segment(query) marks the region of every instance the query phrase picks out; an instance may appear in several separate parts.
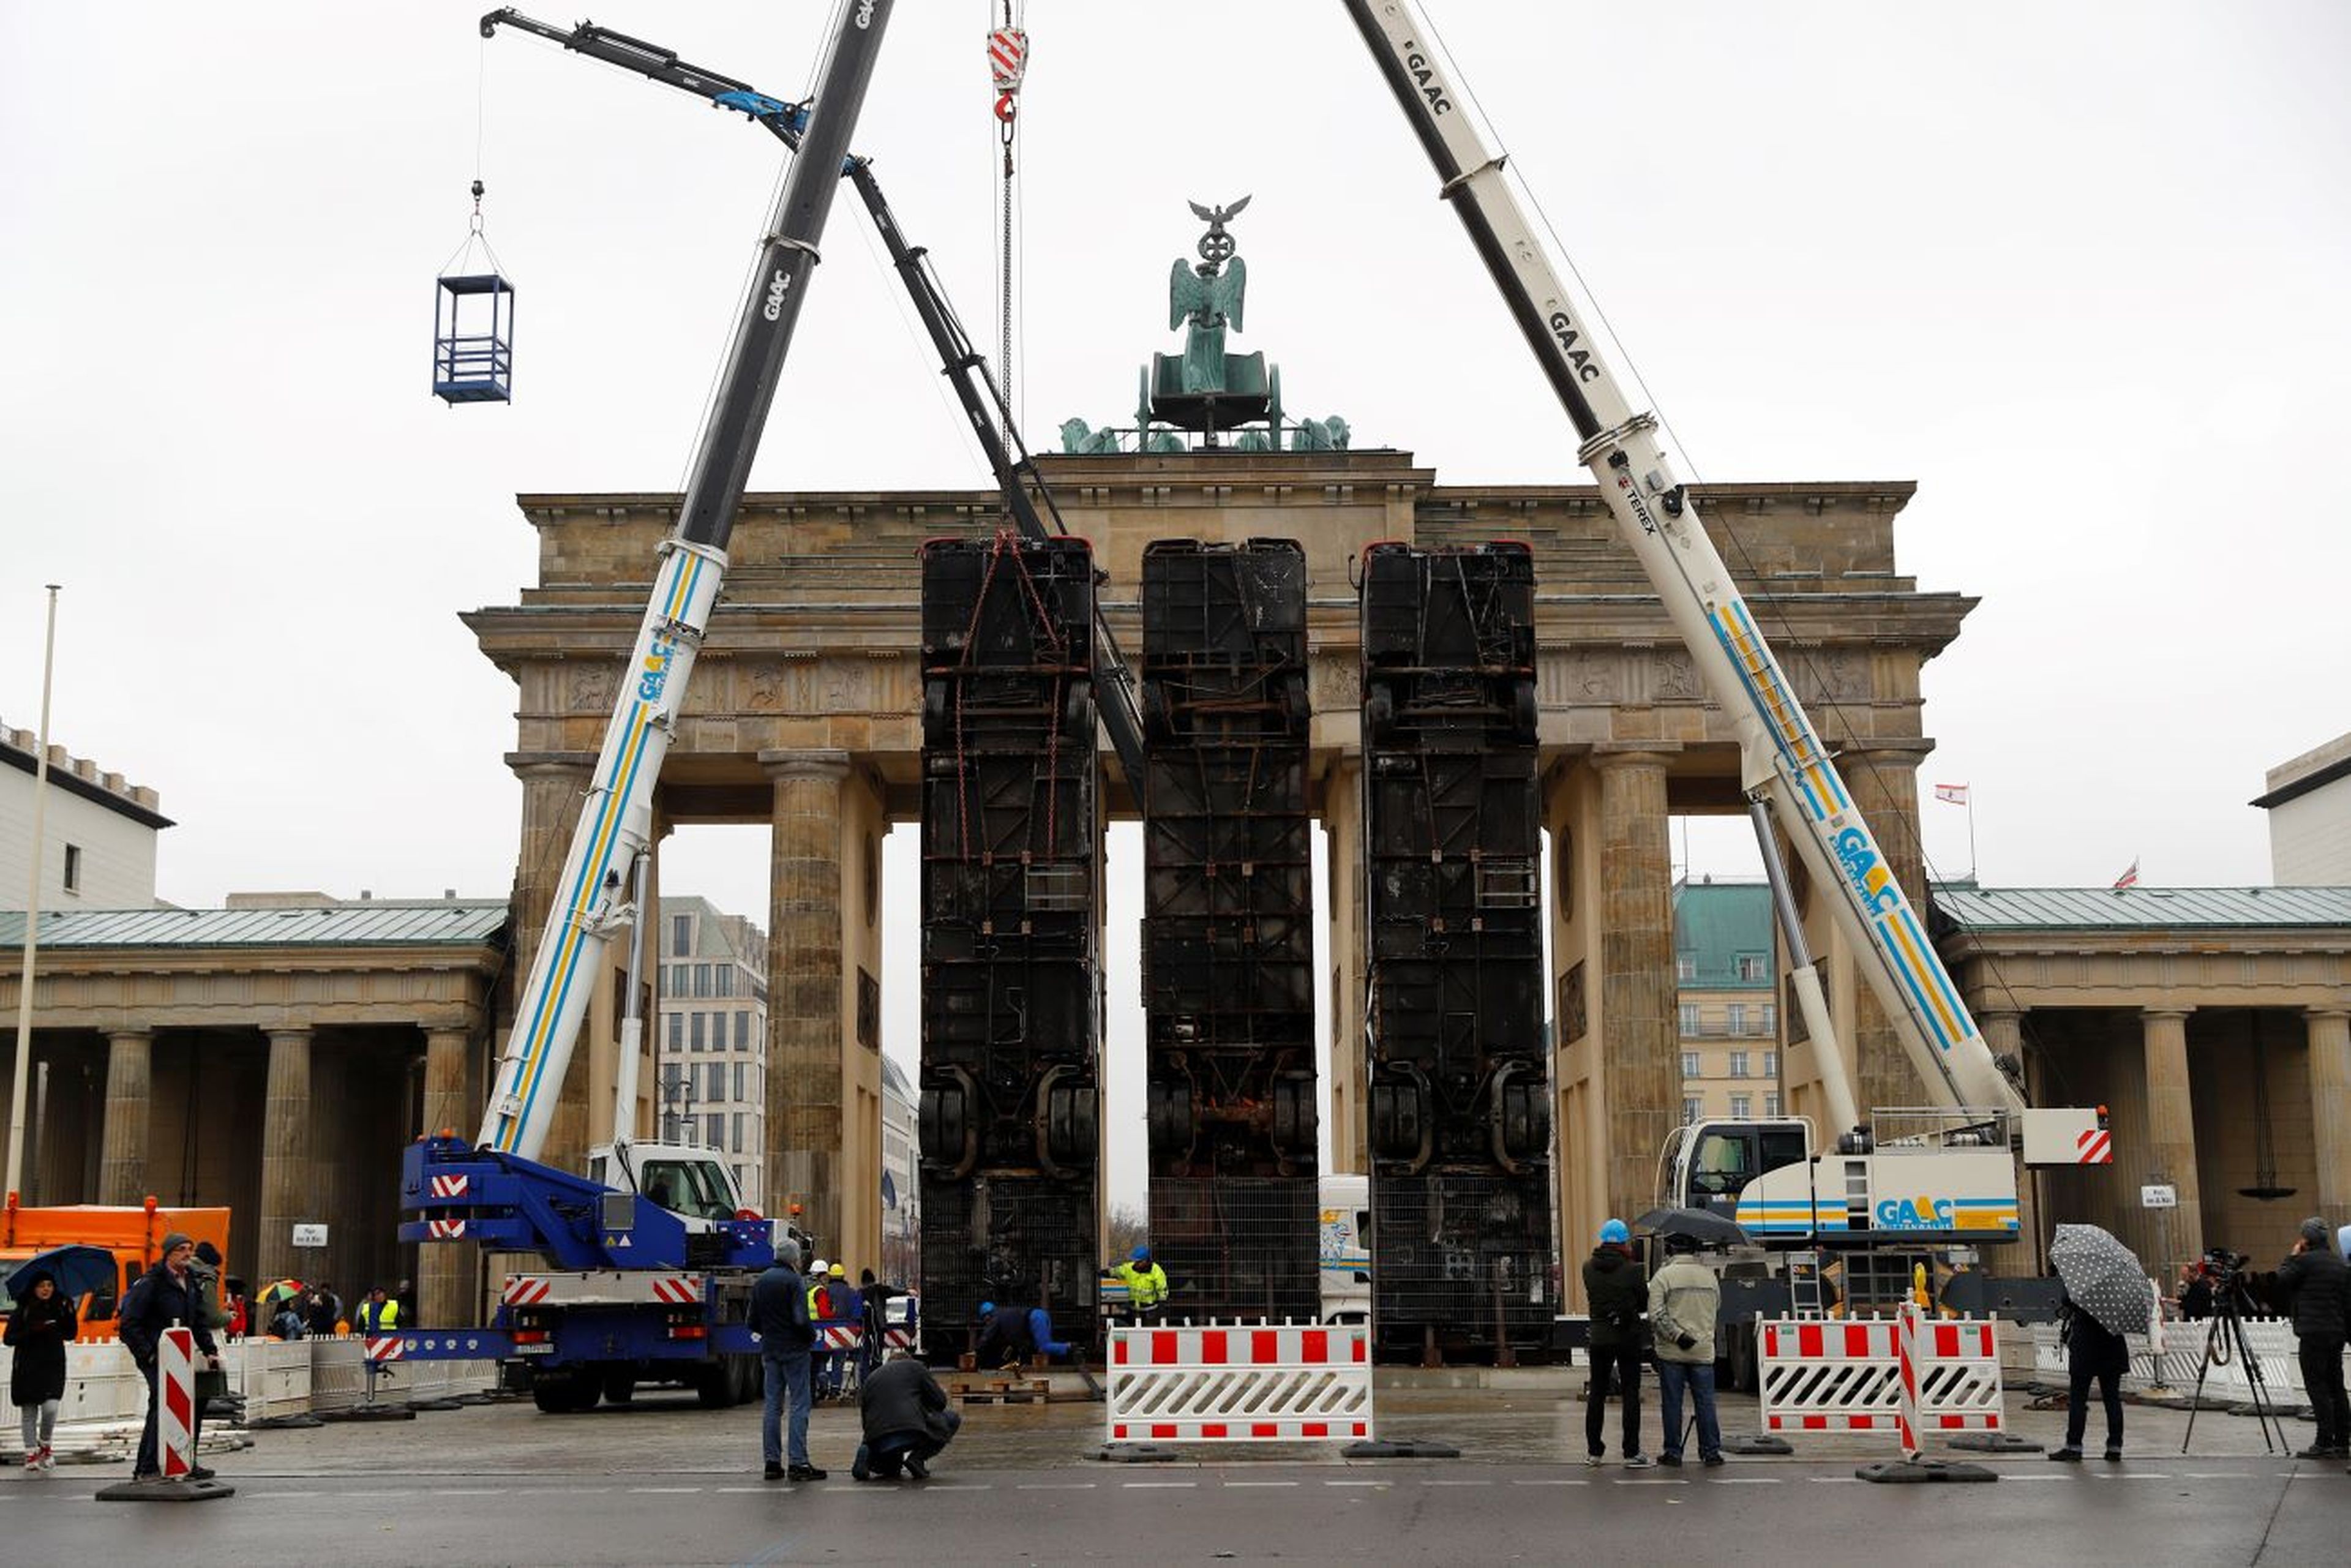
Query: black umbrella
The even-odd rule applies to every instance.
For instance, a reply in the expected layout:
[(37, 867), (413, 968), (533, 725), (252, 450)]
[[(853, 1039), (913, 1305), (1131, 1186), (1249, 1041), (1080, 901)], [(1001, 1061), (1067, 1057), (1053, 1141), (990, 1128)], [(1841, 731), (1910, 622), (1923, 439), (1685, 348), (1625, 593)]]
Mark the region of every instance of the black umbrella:
[(1646, 1213), (1635, 1222), (1638, 1228), (1661, 1235), (1688, 1237), (1706, 1246), (1721, 1247), (1746, 1245), (1750, 1241), (1747, 1234), (1736, 1222), (1710, 1211), (1680, 1207), (1664, 1207)]
[(70, 1301), (87, 1294), (107, 1294), (112, 1290), (115, 1267), (114, 1256), (104, 1249), (72, 1243), (33, 1254), (8, 1273), (4, 1284), (10, 1298), (21, 1301), (29, 1295), (34, 1274), (46, 1270), (55, 1278), (59, 1294)]
[(2115, 1334), (2147, 1333), (2149, 1323), (2153, 1293), (2138, 1259), (2130, 1249), (2105, 1229), (2089, 1224), (2062, 1223), (2057, 1225), (2048, 1254), (2071, 1301)]

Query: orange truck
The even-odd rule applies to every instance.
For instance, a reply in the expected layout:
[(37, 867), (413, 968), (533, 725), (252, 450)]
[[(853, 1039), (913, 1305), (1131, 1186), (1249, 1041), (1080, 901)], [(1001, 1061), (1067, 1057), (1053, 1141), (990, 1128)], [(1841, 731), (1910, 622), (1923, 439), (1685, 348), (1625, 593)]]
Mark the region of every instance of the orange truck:
[[(151, 1196), (140, 1206), (79, 1205), (25, 1207), (12, 1193), (0, 1209), (0, 1281), (35, 1254), (60, 1246), (83, 1245), (106, 1249), (116, 1259), (115, 1278), (110, 1291), (84, 1293), (78, 1301), (82, 1341), (115, 1338), (115, 1304), (131, 1282), (160, 1259), (162, 1238), (179, 1230), (199, 1242), (209, 1241), (226, 1257), (231, 1213), (227, 1207), (163, 1207)], [(0, 1283), (0, 1317), (14, 1306)]]

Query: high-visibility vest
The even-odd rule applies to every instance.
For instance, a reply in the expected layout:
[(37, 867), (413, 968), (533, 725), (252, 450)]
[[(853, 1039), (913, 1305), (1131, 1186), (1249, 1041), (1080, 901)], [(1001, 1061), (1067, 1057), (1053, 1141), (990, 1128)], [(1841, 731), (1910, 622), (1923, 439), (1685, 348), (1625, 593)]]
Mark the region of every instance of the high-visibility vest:
[(1128, 1286), (1131, 1305), (1137, 1310), (1146, 1309), (1155, 1305), (1167, 1294), (1168, 1285), (1165, 1271), (1155, 1263), (1140, 1268), (1131, 1260), (1118, 1266), (1113, 1273)]
[(809, 1317), (812, 1324), (823, 1321), (829, 1316), (825, 1285), (816, 1282), (807, 1288), (807, 1299)]
[(363, 1304), (360, 1310), (360, 1332), (379, 1333), (393, 1330), (398, 1326), (399, 1313), (399, 1301), (389, 1297), (381, 1304), (371, 1302)]

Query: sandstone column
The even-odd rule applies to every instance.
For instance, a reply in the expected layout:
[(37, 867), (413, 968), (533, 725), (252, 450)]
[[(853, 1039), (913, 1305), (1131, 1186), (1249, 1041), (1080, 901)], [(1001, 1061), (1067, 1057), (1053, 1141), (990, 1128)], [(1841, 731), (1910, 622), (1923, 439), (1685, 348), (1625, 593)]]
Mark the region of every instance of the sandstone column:
[(110, 1032), (101, 1140), (100, 1189), (97, 1200), (103, 1204), (139, 1205), (147, 1193), (152, 1093), (152, 1030), (126, 1030)]
[[(459, 1027), (427, 1027), (422, 1134), (432, 1136), (452, 1128), (462, 1137), (472, 1138), (482, 1110), (471, 1091), (469, 1069), (471, 1030)], [(480, 1249), (472, 1240), (421, 1243), (419, 1248), (418, 1307), (422, 1324), (438, 1327), (465, 1325), (479, 1321), (476, 1293)]]
[(2351, 1012), (2314, 1009), (2306, 1014), (2314, 1163), (2317, 1175), (2316, 1201), (2312, 1210), (2339, 1223), (2351, 1217)]
[(314, 1189), (315, 1173), (311, 1161), (311, 1031), (305, 1027), (266, 1030), (269, 1046), (264, 1119), (260, 1215), (257, 1223), (258, 1272), (262, 1282), (303, 1273), (292, 1242), (292, 1227), (298, 1221), (326, 1218)]
[[(512, 968), (517, 983), (528, 973), (556, 898), (556, 888), (587, 797), (594, 759), (592, 754), (563, 752), (509, 753), (505, 760), (524, 784), (521, 842), (511, 904), (516, 923)], [(582, 1038), (575, 1046), (538, 1159), (566, 1170), (582, 1170), (588, 1139), (588, 1098), (593, 1052), (588, 1038), (593, 1009), (581, 1024)], [(482, 1108), (478, 1106), (459, 1124), (477, 1128)]]
[(759, 759), (774, 779), (769, 932), (765, 1189), (770, 1212), (786, 1213), (791, 1200), (803, 1204), (803, 1224), (828, 1248), (843, 1239), (841, 1180), (846, 1026), (842, 1005), (842, 873), (841, 789), (850, 768), (846, 751), (761, 751)]
[(1333, 762), (1323, 779), (1323, 821), (1326, 831), (1328, 961), (1332, 967), (1330, 1078), (1326, 1097), (1332, 1140), (1332, 1169), (1343, 1173), (1367, 1173), (1367, 1051), (1364, 1034), (1364, 977), (1362, 760), (1358, 754)]
[(2187, 1011), (2149, 1009), (2142, 1012), (2148, 1141), (2142, 1181), (2168, 1183), (2177, 1192), (2177, 1208), (2150, 1216), (2167, 1255), (2158, 1262), (2149, 1260), (2150, 1270), (2159, 1281), (2175, 1278), (2179, 1265), (2203, 1252), (2203, 1225), (2186, 1039)]
[(1592, 756), (1600, 781), (1601, 876), (1601, 1057), (1607, 1145), (1608, 1199), (1612, 1212), (1631, 1218), (1650, 1207), (1656, 1192), (1656, 1155), (1680, 1114), (1669, 831), (1667, 807), (1667, 756), (1655, 750), (1600, 748)]

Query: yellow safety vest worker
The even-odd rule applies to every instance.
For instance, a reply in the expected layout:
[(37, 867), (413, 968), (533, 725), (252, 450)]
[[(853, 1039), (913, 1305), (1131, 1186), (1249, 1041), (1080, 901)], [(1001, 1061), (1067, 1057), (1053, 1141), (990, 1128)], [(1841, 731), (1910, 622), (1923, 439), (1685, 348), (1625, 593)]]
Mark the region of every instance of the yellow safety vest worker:
[(1131, 1307), (1140, 1312), (1155, 1306), (1168, 1294), (1168, 1282), (1164, 1271), (1155, 1262), (1141, 1268), (1131, 1260), (1118, 1266), (1113, 1273), (1128, 1286)]
[(380, 1304), (372, 1302), (363, 1303), (360, 1311), (360, 1326), (362, 1333), (378, 1333), (389, 1332), (397, 1328), (399, 1317), (399, 1302), (394, 1299), (389, 1297)]

